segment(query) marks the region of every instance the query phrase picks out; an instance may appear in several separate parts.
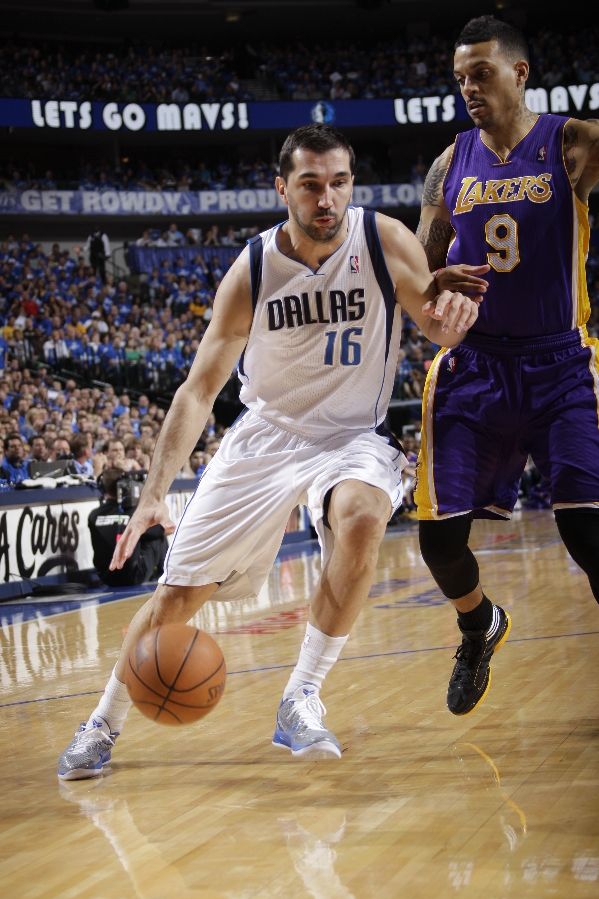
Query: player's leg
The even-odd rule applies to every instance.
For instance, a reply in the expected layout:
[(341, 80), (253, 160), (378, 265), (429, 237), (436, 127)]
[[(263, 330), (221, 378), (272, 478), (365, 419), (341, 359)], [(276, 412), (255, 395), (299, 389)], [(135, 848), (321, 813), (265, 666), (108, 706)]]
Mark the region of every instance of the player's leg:
[[(599, 601), (599, 340), (586, 338), (582, 344), (576, 333), (572, 339), (573, 345), (531, 361), (537, 365), (529, 364), (534, 376), (534, 385), (541, 396), (533, 396), (534, 407), (546, 412), (541, 429), (531, 424), (527, 436), (534, 462), (550, 487), (551, 500), (559, 533), (570, 555), (587, 575), (595, 599)], [(544, 377), (538, 377), (539, 368)]]
[[(455, 606), (462, 638), (448, 687), (447, 704), (453, 714), (467, 714), (482, 701), (490, 685), (490, 658), (507, 637), (510, 626), (509, 615), (485, 595), (480, 584), (478, 565), (468, 544), (473, 517), (479, 515), (509, 518), (517, 497), (519, 479), (527, 458), (518, 445), (516, 403), (510, 395), (519, 396), (511, 357), (496, 358), (466, 346), (438, 353), (427, 375), (423, 400), (423, 427), (415, 497), (418, 512), (421, 550), (425, 562), (443, 593)], [(502, 392), (495, 389), (496, 383), (503, 386)]]
[[(209, 597), (238, 599), (248, 595), (261, 585), (276, 556), (290, 512), (298, 500), (288, 486), (293, 482), (294, 438), (248, 416), (227, 434), (184, 511), (165, 559), (164, 570), (155, 594), (135, 615), (130, 625), (117, 663), (98, 706), (83, 725), (59, 762), (59, 776), (69, 779), (99, 775), (116, 737), (122, 728), (131, 703), (123, 680), (129, 651), (145, 632), (163, 623), (188, 621)], [(91, 760), (85, 755), (92, 742), (94, 746)], [(271, 469), (264, 457), (275, 459)], [(75, 745), (80, 758), (73, 758)]]
[(123, 727), (132, 704), (124, 681), (128, 657), (138, 640), (150, 629), (169, 623), (184, 623), (190, 620), (217, 588), (217, 584), (194, 587), (168, 586), (160, 584), (152, 596), (134, 615), (123, 641), (118, 659), (99, 702), (86, 721), (81, 724), (72, 741), (58, 759), (58, 778), (69, 780), (99, 776), (110, 761), (112, 748)]
[[(312, 600), (309, 620), (297, 663), (286, 685), (278, 712), (273, 744), (292, 750), (293, 756), (338, 758), (341, 754), (340, 743), (322, 721), (326, 711), (320, 699), (320, 690), (327, 675), (337, 660), (353, 625), (367, 599), (374, 577), (380, 544), (389, 518), (401, 500), (401, 470), (406, 461), (399, 448), (378, 435), (370, 434), (351, 441), (345, 449), (345, 460), (338, 452), (325, 459), (308, 494), (308, 502), (322, 548), (323, 572)], [(339, 482), (340, 470), (348, 478)]]
[(462, 642), (456, 653), (456, 662), (448, 684), (447, 705), (453, 714), (468, 714), (482, 701), (490, 686), (490, 662), (493, 655), (507, 639), (511, 625), (510, 615), (485, 595), (480, 584), (478, 563), (468, 545), (468, 541), (473, 517), (472, 513), (441, 520), (419, 521), (420, 550), (423, 558), (440, 589), (456, 608)]
[(562, 509), (555, 511), (555, 518), (560, 535), (571, 557), (582, 569), (587, 575), (592, 592), (597, 602), (599, 602), (599, 510), (575, 509)]
[(345, 480), (335, 486), (331, 492), (327, 515), (328, 522), (333, 538), (333, 548), (311, 602), (310, 622), (322, 632), (334, 638), (348, 635), (368, 596), (374, 578), (379, 549), (392, 509), (389, 495), (379, 488), (356, 480)]

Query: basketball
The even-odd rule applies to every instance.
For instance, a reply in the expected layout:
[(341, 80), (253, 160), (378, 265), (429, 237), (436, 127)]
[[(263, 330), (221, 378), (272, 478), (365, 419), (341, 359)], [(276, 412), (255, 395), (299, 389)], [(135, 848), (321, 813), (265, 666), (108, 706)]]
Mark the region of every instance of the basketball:
[(181, 725), (191, 723), (205, 716), (217, 705), (224, 691), (226, 676), (226, 664), (220, 647), (212, 637), (203, 631), (187, 624), (166, 624), (151, 630), (140, 639), (129, 655), (126, 676), (126, 685), (133, 703), (142, 714), (154, 721), (168, 725)]

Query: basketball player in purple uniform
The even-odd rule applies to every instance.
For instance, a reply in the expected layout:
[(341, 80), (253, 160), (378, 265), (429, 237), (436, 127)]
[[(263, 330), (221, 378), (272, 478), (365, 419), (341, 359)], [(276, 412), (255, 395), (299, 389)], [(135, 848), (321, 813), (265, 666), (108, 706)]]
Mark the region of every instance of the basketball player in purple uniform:
[(455, 44), (454, 73), (475, 128), (460, 134), (433, 164), (426, 178), (418, 234), (439, 287), (486, 296), (476, 323), (460, 347), (441, 349), (429, 371), (423, 399), (423, 435), (416, 493), (422, 555), (441, 590), (456, 606), (462, 638), (449, 684), (447, 702), (454, 715), (469, 713), (482, 701), (490, 685), (490, 658), (507, 637), (511, 624), (508, 614), (483, 594), (477, 562), (467, 543), (474, 517), (509, 518), (516, 501), (519, 481), (529, 453), (550, 485), (552, 504), (559, 532), (568, 552), (588, 576), (594, 597), (599, 601), (599, 345), (585, 330), (590, 311), (584, 270), (589, 241), (588, 194), (599, 179), (599, 123), (531, 112), (525, 105), (525, 87), (529, 69), (527, 46), (520, 32), (488, 15), (468, 21)]

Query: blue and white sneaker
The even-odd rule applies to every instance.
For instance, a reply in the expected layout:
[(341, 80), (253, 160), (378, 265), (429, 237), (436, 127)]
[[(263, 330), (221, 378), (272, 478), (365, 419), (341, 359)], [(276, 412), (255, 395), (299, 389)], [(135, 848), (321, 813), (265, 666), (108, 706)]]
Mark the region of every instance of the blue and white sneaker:
[(341, 748), (334, 734), (324, 727), (322, 720), (327, 711), (320, 699), (317, 688), (311, 684), (303, 684), (289, 697), (281, 701), (277, 714), (275, 730), (272, 741), (273, 745), (289, 749), (295, 758), (323, 759), (341, 758)]
[(58, 763), (58, 778), (64, 780), (74, 780), (101, 776), (104, 768), (110, 764), (111, 752), (118, 734), (111, 732), (106, 722), (102, 718), (94, 719), (91, 727), (87, 728), (85, 721), (81, 724), (72, 741), (60, 757)]

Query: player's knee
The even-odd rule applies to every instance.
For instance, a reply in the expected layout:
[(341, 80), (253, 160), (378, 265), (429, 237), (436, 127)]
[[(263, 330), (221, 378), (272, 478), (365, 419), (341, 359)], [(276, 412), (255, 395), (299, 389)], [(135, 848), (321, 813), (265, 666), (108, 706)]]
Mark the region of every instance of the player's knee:
[(380, 544), (384, 535), (387, 521), (386, 517), (374, 510), (357, 507), (349, 511), (338, 520), (335, 537), (339, 544), (357, 560), (363, 560), (377, 553)]
[(442, 521), (420, 521), (419, 534), (421, 554), (433, 577), (445, 596), (451, 599), (458, 599), (474, 591), (479, 582), (479, 569), (475, 558), (468, 546), (468, 540), (471, 522), (469, 518), (462, 516)]
[(593, 510), (571, 509), (564, 509), (555, 511), (556, 523), (562, 540), (572, 558), (588, 576), (591, 588), (596, 600), (599, 602), (599, 513)]
[(462, 556), (467, 548), (470, 530), (470, 520), (463, 516), (437, 521), (419, 521), (419, 540), (421, 553), (427, 565), (442, 565), (452, 564), (456, 558)]

